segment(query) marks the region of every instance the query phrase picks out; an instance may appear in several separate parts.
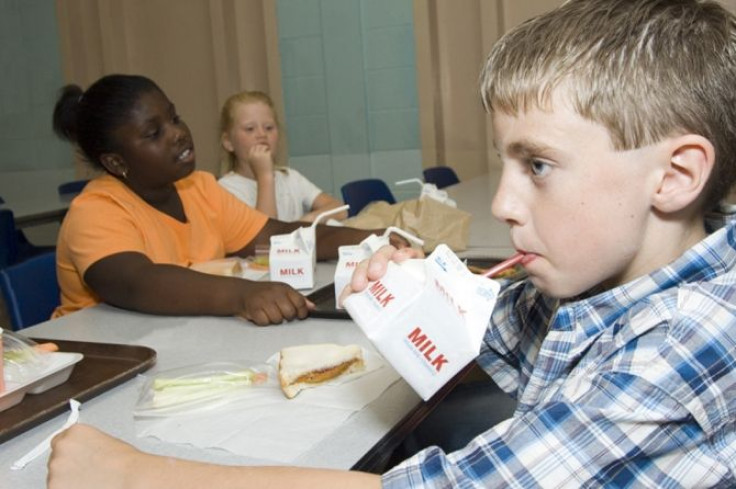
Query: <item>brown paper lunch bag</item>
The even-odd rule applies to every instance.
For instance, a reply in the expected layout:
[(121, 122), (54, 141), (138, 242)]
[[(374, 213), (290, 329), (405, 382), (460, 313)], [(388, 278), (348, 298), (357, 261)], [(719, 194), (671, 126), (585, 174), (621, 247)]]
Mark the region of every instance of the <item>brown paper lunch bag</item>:
[(469, 227), (471, 214), (440, 202), (431, 198), (409, 199), (392, 205), (382, 201), (374, 202), (365, 207), (359, 214), (343, 221), (343, 225), (363, 229), (385, 228), (391, 226), (396, 226), (413, 234), (425, 241), (424, 252), (432, 252), (438, 244), (444, 243), (454, 251), (462, 251), (466, 249), (469, 238)]

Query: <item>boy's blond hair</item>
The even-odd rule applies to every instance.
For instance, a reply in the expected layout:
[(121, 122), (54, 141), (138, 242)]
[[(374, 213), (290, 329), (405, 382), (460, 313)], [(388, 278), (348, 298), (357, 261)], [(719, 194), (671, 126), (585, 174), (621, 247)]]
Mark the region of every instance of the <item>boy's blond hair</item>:
[[(230, 131), (235, 123), (234, 116), (234, 112), (238, 106), (251, 103), (262, 103), (266, 105), (271, 109), (277, 127), (281, 132), (281, 126), (275, 106), (269, 95), (260, 91), (243, 91), (232, 95), (225, 101), (221, 110), (219, 125), (219, 133), (221, 137)], [(235, 154), (226, 150), (221, 146), (222, 157), (221, 158), (221, 167), (222, 173), (236, 170), (238, 166), (237, 158)], [(283, 167), (278, 167), (278, 169), (283, 171)]]
[(533, 107), (544, 109), (549, 107), (551, 93), (563, 83), (574, 108), (578, 114), (607, 128), (617, 150), (633, 149), (657, 142), (668, 136), (687, 133), (700, 134), (715, 146), (716, 164), (701, 201), (704, 211), (714, 207), (725, 197), (736, 179), (736, 22), (733, 16), (715, 2), (694, 0), (570, 0), (557, 9), (529, 20), (503, 36), (491, 51), (481, 74), (481, 98), (487, 110), (515, 114)]

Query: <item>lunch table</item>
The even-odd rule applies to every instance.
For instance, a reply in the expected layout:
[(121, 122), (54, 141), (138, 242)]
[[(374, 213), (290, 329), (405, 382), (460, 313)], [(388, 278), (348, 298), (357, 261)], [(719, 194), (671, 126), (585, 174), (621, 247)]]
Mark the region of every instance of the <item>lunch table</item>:
[[(307, 343), (331, 342), (345, 344), (353, 343), (372, 349), (370, 342), (351, 320), (314, 318), (266, 327), (259, 327), (238, 318), (200, 316), (196, 317), (155, 316), (127, 311), (103, 304), (25, 329), (22, 333), (32, 338), (146, 347), (156, 350), (156, 363), (146, 374), (183, 366), (216, 361), (262, 361), (285, 346)], [(380, 471), (393, 449), (436, 405), (454, 387), (452, 382), (426, 403), (406, 383), (400, 379), (389, 387), (375, 400), (353, 415), (336, 430), (328, 434), (294, 462), (300, 466)], [(264, 461), (233, 454), (224, 450), (206, 449), (164, 442), (152, 437), (137, 437), (132, 412), (140, 393), (142, 378), (133, 378), (82, 403), (80, 421), (94, 426), (147, 452), (214, 463), (252, 465)], [(513, 252), (506, 226), (493, 220), (490, 214), (490, 196), (498, 176), (489, 174), (446, 188), (461, 208), (473, 213), (469, 248), (463, 255), (504, 257)], [(0, 443), (0, 488), (45, 488), (47, 452), (20, 471), (12, 471), (10, 465), (63, 425), (69, 410)], [(332, 282), (335, 262), (318, 263), (315, 281), (318, 287)]]
[(67, 211), (73, 196), (63, 196), (56, 193), (52, 193), (46, 196), (40, 197), (20, 198), (0, 204), (0, 208), (7, 208), (13, 211), (16, 228), (26, 228), (54, 222), (61, 222)]
[[(35, 338), (92, 342), (149, 347), (156, 351), (156, 364), (146, 374), (178, 367), (216, 361), (262, 361), (285, 346), (306, 343), (332, 342), (342, 344), (357, 344), (371, 349), (370, 343), (352, 321), (344, 320), (311, 318), (275, 326), (259, 327), (241, 319), (216, 317), (175, 317), (140, 314), (104, 305), (100, 305), (23, 330), (23, 334)], [(355, 413), (335, 431), (328, 434), (294, 463), (305, 466), (380, 471), (392, 448), (428, 414), (445, 393), (425, 404), (403, 380), (398, 380), (366, 407)], [(138, 398), (143, 380), (135, 378), (82, 403), (80, 421), (97, 427), (148, 452), (224, 464), (262, 465), (264, 461), (236, 455), (223, 450), (205, 449), (163, 442), (151, 437), (137, 437), (132, 411)], [(67, 411), (0, 444), (0, 488), (45, 488), (47, 452), (20, 471), (10, 470), (11, 465), (61, 426), (66, 419)], [(317, 283), (329, 283), (335, 263), (318, 264)]]
[(58, 185), (78, 178), (73, 168), (63, 168), (32, 171), (22, 171), (0, 172), (0, 196), (5, 202), (0, 204), (0, 208), (6, 208), (13, 211), (16, 227), (23, 228), (61, 221), (66, 213), (74, 195), (63, 196), (58, 193)]

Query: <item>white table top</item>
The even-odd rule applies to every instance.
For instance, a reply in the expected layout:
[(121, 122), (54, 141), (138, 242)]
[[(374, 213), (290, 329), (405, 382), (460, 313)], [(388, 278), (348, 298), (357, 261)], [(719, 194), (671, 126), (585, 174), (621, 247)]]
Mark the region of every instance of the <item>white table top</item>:
[[(156, 316), (133, 313), (105, 305), (101, 305), (23, 330), (26, 335), (52, 339), (141, 345), (150, 347), (157, 351), (157, 362), (149, 373), (187, 365), (218, 361), (264, 360), (287, 345), (322, 342), (355, 343), (372, 349), (371, 344), (352, 321), (328, 319), (311, 319), (267, 327), (258, 327), (237, 318)], [(402, 379), (391, 386), (375, 401), (359, 412), (296, 461), (298, 465), (347, 469), (352, 466), (410, 411), (422, 401)], [(227, 464), (263, 464), (264, 461), (235, 455), (221, 450), (209, 450), (161, 442), (151, 437), (136, 438), (132, 410), (139, 396), (142, 378), (135, 378), (82, 404), (80, 420), (95, 426), (148, 452)], [(45, 488), (47, 453), (20, 471), (10, 471), (11, 464), (61, 426), (66, 418), (65, 413), (3, 443), (0, 450), (0, 488)], [(318, 283), (331, 282), (334, 264), (318, 264)], [(174, 330), (180, 332), (180, 340), (174, 344), (158, 341), (163, 335), (150, 335), (153, 330), (164, 332)]]
[(51, 222), (60, 222), (66, 214), (73, 196), (61, 196), (56, 193), (41, 198), (37, 197), (19, 198), (0, 204), (0, 208), (5, 208), (9, 209), (13, 212), (15, 223), (17, 228), (24, 228), (43, 224)]
[(0, 207), (12, 209), (17, 227), (21, 228), (62, 220), (68, 208), (72, 197), (58, 195), (58, 185), (79, 178), (73, 168), (63, 168), (61, 169), (42, 169), (31, 171), (22, 171), (0, 172), (0, 196), (5, 202)]
[[(101, 305), (23, 330), (26, 335), (52, 339), (141, 345), (150, 347), (157, 351), (157, 363), (149, 373), (216, 360), (229, 361), (249, 360), (262, 361), (286, 345), (321, 342), (354, 343), (373, 348), (353, 321), (311, 318), (278, 326), (258, 327), (237, 318), (156, 316), (134, 313), (105, 305)], [(297, 461), (298, 465), (347, 469), (351, 467), (422, 401), (402, 379), (388, 389), (376, 400), (354, 415), (337, 430), (327, 436)], [(226, 464), (259, 464), (264, 462), (218, 450), (203, 449), (161, 442), (153, 438), (136, 438), (132, 410), (138, 398), (142, 379), (135, 378), (82, 404), (81, 421), (91, 424), (148, 452)], [(491, 174), (463, 182), (447, 189), (460, 208), (473, 212), (469, 247), (465, 256), (494, 256), (503, 257), (512, 253), (507, 227), (490, 216), (490, 202), (498, 176)], [(61, 426), (66, 417), (65, 413), (3, 443), (0, 452), (0, 488), (45, 488), (47, 454), (34, 461), (23, 470), (10, 471), (11, 464)], [(335, 264), (318, 264), (316, 284), (331, 283)], [(159, 341), (164, 335), (151, 335), (151, 331), (172, 331), (180, 332), (180, 340), (175, 344)]]

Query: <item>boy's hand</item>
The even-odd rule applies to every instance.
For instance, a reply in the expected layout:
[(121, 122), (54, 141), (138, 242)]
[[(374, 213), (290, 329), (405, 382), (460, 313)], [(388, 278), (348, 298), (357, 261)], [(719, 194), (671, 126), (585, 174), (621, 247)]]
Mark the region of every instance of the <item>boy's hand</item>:
[(51, 453), (48, 464), (47, 488), (52, 489), (79, 489), (122, 488), (128, 478), (126, 472), (137, 470), (135, 460), (138, 452), (134, 447), (113, 438), (89, 426), (77, 424), (54, 437), (51, 443)]
[(260, 326), (272, 324), (278, 324), (298, 318), (302, 319), (306, 318), (310, 310), (314, 309), (314, 304), (301, 294), (285, 283), (277, 282), (261, 282), (243, 281), (244, 288), (242, 309), (240, 315), (245, 318)]
[(372, 257), (359, 263), (352, 276), (351, 281), (342, 292), (338, 300), (340, 305), (351, 294), (364, 290), (370, 281), (374, 281), (379, 279), (385, 275), (389, 261), (393, 261), (399, 263), (411, 258), (422, 258), (424, 255), (422, 250), (406, 247), (399, 249), (390, 245), (382, 247), (373, 254)]

